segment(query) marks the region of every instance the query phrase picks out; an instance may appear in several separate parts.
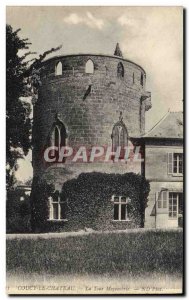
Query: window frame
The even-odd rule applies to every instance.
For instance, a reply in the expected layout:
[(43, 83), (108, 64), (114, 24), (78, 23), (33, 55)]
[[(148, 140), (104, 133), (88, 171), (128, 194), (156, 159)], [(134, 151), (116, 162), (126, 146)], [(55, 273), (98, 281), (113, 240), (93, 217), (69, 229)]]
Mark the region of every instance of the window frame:
[[(183, 153), (173, 153), (173, 174), (179, 174), (177, 175), (183, 174), (183, 157)], [(179, 167), (180, 160), (182, 164), (181, 168), (182, 170), (182, 172), (179, 172), (180, 166)], [(174, 172), (174, 166), (175, 168), (174, 163), (176, 160), (176, 168), (177, 172)], [(181, 160), (179, 158), (179, 155), (181, 155)], [(175, 157), (176, 155), (176, 159), (175, 161)]]
[[(168, 155), (167, 162), (168, 174), (174, 176), (183, 176), (183, 152), (175, 151), (173, 152), (169, 152)], [(179, 171), (179, 154), (182, 155), (182, 160), (181, 158), (182, 166), (182, 171), (180, 174), (178, 171)], [(177, 172), (175, 172), (174, 171), (174, 164), (175, 158), (174, 160), (174, 155), (178, 155), (177, 157)]]
[(166, 191), (162, 190), (164, 191), (157, 192), (157, 207), (158, 211), (163, 210), (163, 211), (168, 209), (168, 193), (167, 189)]
[[(122, 154), (125, 154), (125, 148), (128, 147), (129, 138), (127, 128), (124, 123), (123, 121), (118, 121), (113, 127), (111, 136), (112, 142), (112, 152), (116, 152), (119, 146), (120, 150), (119, 160), (120, 159), (124, 159), (124, 155)], [(113, 154), (112, 156), (112, 160), (114, 160), (115, 156)], [(123, 144), (123, 145), (121, 144), (122, 142)]]
[[(65, 126), (64, 123), (58, 120), (55, 122), (54, 122), (51, 128), (51, 130), (49, 134), (48, 141), (48, 145), (54, 148), (50, 151), (50, 156), (53, 157), (57, 156), (56, 158), (58, 159), (61, 148), (67, 145), (67, 140), (66, 142), (67, 136), (67, 131)], [(57, 131), (58, 135), (58, 143), (56, 144), (55, 132)], [(58, 151), (55, 150), (55, 147), (59, 148), (58, 149)], [(64, 158), (62, 162), (64, 163), (66, 159)]]
[[(61, 218), (61, 211), (62, 209), (61, 204), (65, 204), (66, 206), (67, 202), (68, 201), (61, 201), (60, 196), (58, 196), (57, 200), (55, 199), (52, 198), (54, 197), (49, 197), (49, 214), (48, 221), (56, 221), (54, 222), (63, 221), (68, 221), (67, 218)], [(53, 216), (53, 204), (58, 204), (58, 217), (56, 220)]]
[[(113, 208), (113, 221), (116, 222), (129, 222), (132, 220), (129, 217), (128, 210), (128, 206), (131, 202), (131, 199), (129, 197), (125, 196), (118, 196), (114, 195), (112, 196)], [(114, 219), (114, 215), (115, 205), (118, 205), (118, 219)], [(125, 219), (122, 219), (122, 214), (121, 209), (124, 204), (125, 206)], [(124, 201), (122, 201), (122, 198), (126, 198), (126, 200)], [(118, 201), (115, 201), (115, 198), (118, 198)]]
[[(168, 211), (168, 215), (169, 219), (177, 219), (178, 217), (178, 198), (179, 194), (178, 196), (179, 193), (173, 192), (169, 192), (169, 202)], [(172, 194), (176, 194), (176, 199), (173, 198), (173, 195), (171, 199), (170, 198), (171, 193)], [(176, 205), (174, 205), (173, 201), (176, 200)], [(176, 206), (176, 210), (174, 210), (174, 206)], [(176, 213), (176, 216), (172, 215), (175, 213)], [(171, 204), (170, 205), (170, 200), (171, 200)], [(170, 208), (171, 206), (171, 210), (170, 212)]]

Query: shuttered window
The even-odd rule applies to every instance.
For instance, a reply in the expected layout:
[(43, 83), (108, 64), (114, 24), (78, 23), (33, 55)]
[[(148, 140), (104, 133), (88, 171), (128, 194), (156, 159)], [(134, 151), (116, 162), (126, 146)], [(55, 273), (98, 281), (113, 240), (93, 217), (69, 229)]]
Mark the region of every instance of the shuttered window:
[(168, 153), (168, 174), (172, 174), (173, 172), (173, 153)]

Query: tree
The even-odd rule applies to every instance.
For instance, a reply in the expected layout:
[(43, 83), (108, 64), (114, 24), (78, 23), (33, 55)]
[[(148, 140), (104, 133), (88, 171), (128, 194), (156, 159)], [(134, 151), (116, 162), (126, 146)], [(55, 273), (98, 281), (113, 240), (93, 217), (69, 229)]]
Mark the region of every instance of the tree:
[(27, 54), (23, 56), (19, 56), (18, 53), (20, 50), (24, 50), (28, 49), (30, 44), (27, 39), (23, 39), (19, 38), (18, 34), (19, 30), (13, 31), (11, 26), (7, 25), (6, 28), (6, 126), (7, 130), (6, 135), (6, 147), (7, 169), (7, 187), (10, 188), (13, 184), (15, 179), (14, 174), (17, 169), (17, 160), (27, 154), (31, 145), (31, 120), (29, 116), (31, 111), (30, 104), (20, 99), (26, 95), (26, 82), (25, 73), (27, 69), (27, 63), (23, 61)]
[(55, 192), (55, 188), (53, 184), (49, 184), (42, 178), (36, 176), (36, 177), (33, 178), (32, 186), (31, 199), (31, 228), (33, 232), (42, 232), (46, 230), (47, 228), (47, 217), (48, 219), (49, 209), (48, 204), (49, 198), (51, 195), (52, 197)]
[[(20, 29), (14, 31), (10, 25), (6, 25), (6, 99), (7, 97), (6, 106), (6, 126), (7, 130), (6, 135), (6, 155), (7, 159), (6, 168), (6, 175), (7, 189), (10, 189), (13, 185), (15, 181), (15, 172), (18, 167), (17, 160), (26, 156), (32, 145), (31, 139), (32, 121), (30, 117), (31, 109), (31, 104), (24, 100), (25, 97), (30, 97), (36, 101), (39, 87), (41, 85), (40, 78), (40, 71), (42, 67), (42, 62), (46, 57), (47, 55), (60, 49), (62, 46), (46, 51), (37, 58), (27, 60), (27, 57), (32, 54), (36, 54), (37, 53), (28, 51), (30, 43), (27, 38), (22, 40), (18, 35)], [(20, 52), (25, 53), (20, 56)]]

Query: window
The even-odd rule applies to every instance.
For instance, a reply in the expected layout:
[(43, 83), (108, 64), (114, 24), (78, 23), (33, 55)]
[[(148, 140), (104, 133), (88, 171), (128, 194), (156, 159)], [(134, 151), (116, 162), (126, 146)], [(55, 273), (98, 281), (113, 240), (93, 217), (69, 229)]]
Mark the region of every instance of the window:
[(56, 195), (56, 192), (54, 196), (49, 198), (49, 220), (66, 220), (66, 213), (67, 203), (65, 201), (61, 201), (60, 197), (58, 193)]
[(173, 173), (177, 173), (182, 174), (183, 172), (183, 154), (181, 153), (174, 153), (173, 156)]
[(140, 83), (143, 87), (144, 83), (144, 77), (142, 72), (141, 74)]
[(118, 78), (123, 78), (124, 76), (124, 68), (122, 63), (120, 62), (119, 61), (117, 68), (117, 74)]
[(94, 64), (92, 60), (90, 59), (86, 62), (85, 69), (85, 73), (92, 74), (94, 73)]
[(49, 154), (50, 158), (54, 158), (56, 156), (58, 160), (59, 154), (59, 150), (60, 152), (61, 147), (66, 146), (66, 138), (67, 136), (66, 129), (63, 123), (57, 118), (56, 122), (54, 122), (54, 123), (51, 130), (50, 135), (50, 146), (53, 146), (58, 148), (58, 151), (52, 150), (51, 150)]
[(129, 198), (125, 196), (114, 196), (113, 195), (112, 200), (114, 203), (114, 220), (117, 221), (129, 221), (130, 207), (130, 202), (131, 202), (130, 198)]
[(183, 153), (168, 153), (168, 174), (182, 175), (183, 173)]
[(160, 191), (158, 194), (157, 202), (158, 206), (157, 204), (158, 209), (164, 208), (163, 209), (167, 208), (167, 191)]
[(57, 75), (55, 76), (62, 75), (62, 63), (60, 62), (59, 61), (56, 65), (55, 70), (55, 75)]
[(172, 218), (176, 218), (179, 216), (177, 215), (182, 215), (183, 213), (183, 195), (182, 193), (170, 192), (169, 195), (169, 217)]
[(58, 152), (60, 151), (61, 147), (65, 146), (66, 142), (65, 143), (66, 137), (66, 131), (64, 125), (60, 126), (60, 125), (61, 124), (57, 125), (53, 128), (51, 135), (51, 146), (53, 146), (58, 148), (58, 151), (56, 151), (52, 150), (51, 153), (52, 156), (55, 156), (55, 151), (58, 157)]
[(122, 120), (120, 120), (115, 124), (113, 128), (111, 138), (112, 136), (112, 151), (115, 152), (116, 152), (117, 148), (120, 147), (120, 159), (123, 158), (124, 158), (125, 148), (128, 144), (128, 134), (127, 129), (125, 125)]

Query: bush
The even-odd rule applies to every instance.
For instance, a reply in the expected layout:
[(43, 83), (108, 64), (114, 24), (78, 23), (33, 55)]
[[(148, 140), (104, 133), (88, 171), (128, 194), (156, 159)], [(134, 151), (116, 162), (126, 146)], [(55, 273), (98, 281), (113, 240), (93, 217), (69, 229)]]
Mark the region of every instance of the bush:
[[(31, 232), (30, 217), (31, 210), (30, 209), (30, 196), (24, 194), (22, 190), (10, 190), (7, 192), (6, 213), (6, 229), (7, 233), (24, 233)], [(24, 196), (24, 201), (20, 201), (20, 196)]]

